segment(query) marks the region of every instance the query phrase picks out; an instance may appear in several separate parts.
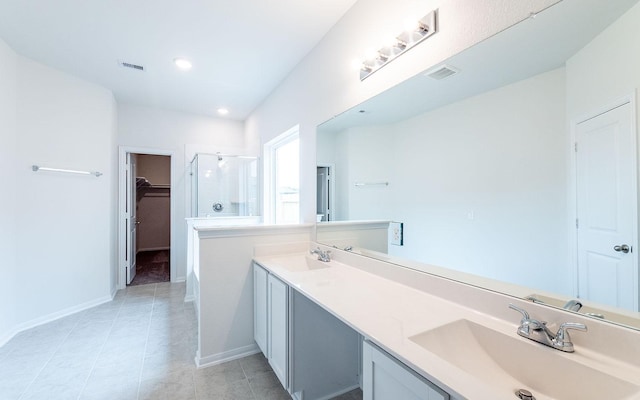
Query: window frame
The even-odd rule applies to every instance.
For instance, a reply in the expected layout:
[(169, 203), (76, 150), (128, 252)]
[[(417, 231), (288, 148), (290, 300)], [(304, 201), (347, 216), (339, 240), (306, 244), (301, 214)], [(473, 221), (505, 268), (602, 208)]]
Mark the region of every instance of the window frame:
[[(277, 176), (276, 153), (278, 149), (294, 141), (298, 140), (298, 152), (300, 156), (300, 144), (299, 125), (295, 125), (279, 135), (264, 144), (263, 148), (264, 170), (264, 187), (263, 210), (264, 222), (273, 224), (282, 223), (276, 218), (277, 190), (276, 186)], [(294, 223), (300, 223), (300, 202), (298, 208), (298, 215)], [(300, 188), (300, 179), (298, 179), (298, 188)], [(297, 166), (300, 170), (300, 165)]]

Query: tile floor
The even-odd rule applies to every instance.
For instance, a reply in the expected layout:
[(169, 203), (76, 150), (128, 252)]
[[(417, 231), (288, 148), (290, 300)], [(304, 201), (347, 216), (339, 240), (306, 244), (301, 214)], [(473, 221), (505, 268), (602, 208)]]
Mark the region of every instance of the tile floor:
[[(185, 283), (160, 283), (132, 287), (119, 291), (113, 301), (50, 323), (22, 332), (0, 349), (0, 400), (96, 400), (100, 399), (119, 400), (191, 400), (216, 399), (253, 400), (290, 399), (262, 355), (258, 354), (212, 367), (196, 369), (194, 359), (197, 343), (197, 324), (193, 303), (183, 303)], [(335, 398), (342, 400), (362, 399), (362, 392), (357, 390)]]

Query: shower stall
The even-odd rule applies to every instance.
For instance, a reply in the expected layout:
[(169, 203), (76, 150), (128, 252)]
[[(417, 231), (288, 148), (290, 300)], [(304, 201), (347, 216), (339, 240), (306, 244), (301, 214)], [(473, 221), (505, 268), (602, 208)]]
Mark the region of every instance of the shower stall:
[(192, 196), (191, 216), (195, 218), (230, 217), (248, 217), (260, 215), (259, 191), (259, 158), (250, 156), (228, 155), (219, 153), (213, 154), (197, 153), (191, 162)]

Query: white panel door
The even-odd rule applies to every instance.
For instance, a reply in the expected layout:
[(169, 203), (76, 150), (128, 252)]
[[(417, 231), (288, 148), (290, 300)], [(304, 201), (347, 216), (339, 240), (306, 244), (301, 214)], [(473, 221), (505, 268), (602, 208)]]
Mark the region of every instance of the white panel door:
[(254, 338), (257, 344), (265, 356), (268, 358), (267, 335), (268, 302), (267, 289), (267, 282), (268, 272), (257, 264), (253, 264), (254, 291)]
[(288, 358), (289, 354), (288, 347), (288, 286), (270, 273), (268, 276), (268, 305), (269, 309), (268, 318), (268, 360), (273, 370), (285, 389), (288, 389)]
[(577, 210), (578, 280), (578, 297), (600, 303), (633, 310), (638, 310), (638, 280), (635, 236), (637, 220), (636, 169), (636, 144), (631, 104), (627, 103), (576, 125)]
[(127, 153), (125, 170), (126, 188), (125, 222), (126, 242), (126, 254), (125, 258), (127, 277), (127, 284), (131, 283), (135, 277), (136, 271), (137, 237), (137, 224), (138, 226), (136, 211), (136, 169), (135, 158), (131, 153)]

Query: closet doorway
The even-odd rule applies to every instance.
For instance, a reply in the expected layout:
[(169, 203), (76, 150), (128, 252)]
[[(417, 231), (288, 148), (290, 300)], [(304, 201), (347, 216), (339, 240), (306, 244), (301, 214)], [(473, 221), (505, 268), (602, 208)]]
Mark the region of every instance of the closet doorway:
[(119, 221), (120, 235), (119, 246), (120, 250), (119, 287), (165, 282), (169, 282), (174, 274), (171, 270), (171, 221), (172, 209), (171, 154), (156, 152), (121, 149), (120, 159), (120, 204)]

